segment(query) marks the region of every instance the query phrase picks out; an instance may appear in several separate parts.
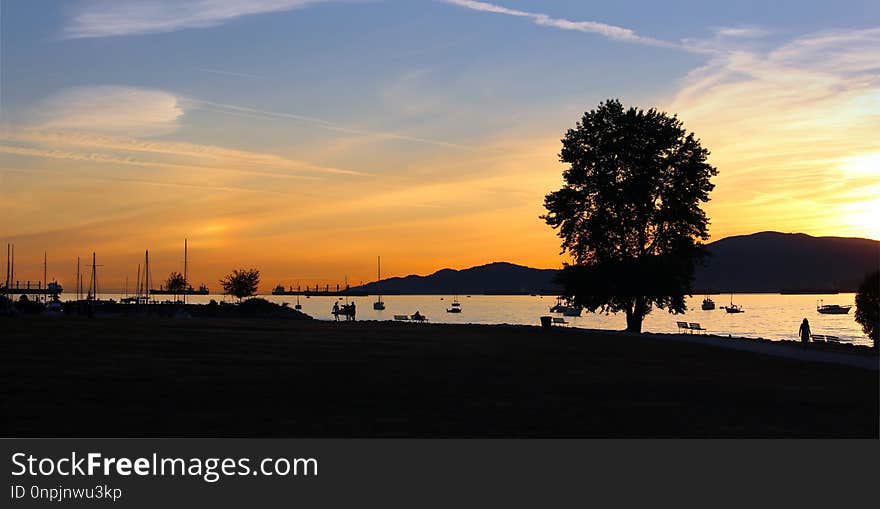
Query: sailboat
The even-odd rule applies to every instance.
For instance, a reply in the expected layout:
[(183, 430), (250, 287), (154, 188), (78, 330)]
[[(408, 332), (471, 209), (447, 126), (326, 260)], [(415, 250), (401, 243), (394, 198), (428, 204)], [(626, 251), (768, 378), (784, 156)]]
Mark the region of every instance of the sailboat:
[(294, 306), (296, 310), (301, 310), (302, 308), (302, 306), (300, 302), (300, 296), (298, 291), (296, 298), (297, 297), (295, 306)]
[(447, 310), (448, 313), (461, 313), (462, 311), (460, 306), (461, 306), (457, 296), (456, 294), (451, 305), (452, 307), (448, 309)]
[(722, 308), (728, 313), (742, 313), (746, 311), (740, 306), (735, 304), (733, 304), (732, 297), (733, 293), (731, 293), (731, 298), (730, 305), (728, 306), (723, 306)]
[[(377, 301), (373, 303), (373, 310), (385, 310), (385, 305), (382, 299), (380, 294)], [(377, 257), (377, 290), (381, 280), (381, 257)]]

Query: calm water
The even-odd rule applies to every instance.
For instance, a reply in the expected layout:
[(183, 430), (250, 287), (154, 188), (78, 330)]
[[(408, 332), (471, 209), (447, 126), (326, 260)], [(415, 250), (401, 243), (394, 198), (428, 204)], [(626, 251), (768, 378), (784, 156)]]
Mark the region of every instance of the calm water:
[[(646, 317), (643, 330), (653, 332), (677, 332), (676, 321), (698, 322), (712, 334), (781, 340), (796, 340), (799, 325), (804, 317), (808, 318), (813, 333), (839, 336), (842, 341), (867, 345), (872, 344), (853, 319), (854, 309), (847, 315), (822, 315), (816, 312), (817, 301), (822, 298), (826, 304), (854, 304), (854, 294), (818, 295), (740, 294), (734, 296), (734, 302), (747, 310), (741, 314), (729, 314), (722, 310), (704, 311), (699, 308), (703, 296), (696, 296), (688, 301), (689, 311), (683, 316), (676, 316), (656, 309)], [(539, 316), (549, 314), (549, 309), (555, 302), (555, 298), (547, 296), (487, 296), (475, 295), (471, 297), (460, 296), (463, 313), (453, 314), (445, 312), (453, 300), (450, 296), (409, 296), (385, 296), (386, 310), (377, 312), (371, 308), (376, 297), (354, 297), (349, 299), (357, 304), (357, 319), (362, 320), (392, 320), (395, 314), (412, 314), (418, 311), (436, 323), (517, 324), (539, 325)], [(621, 314), (604, 316), (585, 312), (581, 317), (565, 317), (576, 327), (617, 330), (625, 329), (625, 317)], [(330, 311), (336, 297), (299, 297), (304, 312), (317, 319), (331, 320)], [(296, 296), (270, 296), (263, 296), (272, 302), (295, 304)], [(210, 299), (223, 300), (224, 296), (189, 296), (188, 301), (192, 303), (207, 303)], [(729, 303), (729, 296), (716, 294), (713, 298), (718, 307)], [(102, 298), (119, 298), (119, 295), (101, 295)]]

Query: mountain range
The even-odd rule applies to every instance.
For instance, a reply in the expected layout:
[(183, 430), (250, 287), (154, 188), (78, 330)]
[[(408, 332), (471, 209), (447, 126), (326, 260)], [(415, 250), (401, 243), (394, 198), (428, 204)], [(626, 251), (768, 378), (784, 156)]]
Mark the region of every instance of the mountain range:
[[(775, 232), (762, 232), (754, 234), (730, 237), (710, 243), (706, 246), (709, 255), (702, 266), (695, 271), (694, 293), (740, 292), (773, 293), (785, 292), (802, 293), (853, 292), (866, 274), (880, 267), (880, 241), (858, 238), (828, 237), (814, 237), (804, 234), (790, 234)], [(357, 287), (352, 290), (386, 294), (556, 294), (559, 287), (553, 282), (558, 269), (537, 269), (505, 262), (496, 262), (461, 270), (443, 269), (426, 276), (413, 275), (391, 278)]]

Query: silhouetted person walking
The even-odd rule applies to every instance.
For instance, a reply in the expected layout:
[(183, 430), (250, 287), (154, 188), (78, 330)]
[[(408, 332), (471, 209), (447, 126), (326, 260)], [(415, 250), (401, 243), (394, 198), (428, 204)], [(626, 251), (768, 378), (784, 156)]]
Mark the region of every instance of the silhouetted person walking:
[(333, 316), (334, 314), (335, 321), (339, 322), (339, 311), (340, 311), (338, 302), (334, 302), (334, 305), (332, 311)]
[(350, 305), (350, 319), (353, 321), (357, 320), (356, 319), (356, 307), (354, 302), (353, 301)]
[(804, 318), (801, 324), (799, 330), (799, 334), (802, 342), (805, 346), (810, 340), (811, 336), (811, 332), (809, 323), (807, 318)]

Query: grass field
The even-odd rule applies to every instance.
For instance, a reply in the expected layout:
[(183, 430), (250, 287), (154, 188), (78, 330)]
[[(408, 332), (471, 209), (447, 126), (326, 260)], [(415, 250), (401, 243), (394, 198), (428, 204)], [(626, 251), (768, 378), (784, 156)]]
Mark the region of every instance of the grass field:
[(393, 323), (335, 323), (311, 321), (247, 319), (15, 319), (1, 320), (3, 436), (128, 436), (439, 437), (731, 437), (878, 437), (878, 372), (801, 362), (705, 346), (575, 330), (542, 331), (536, 327), (428, 325)]

